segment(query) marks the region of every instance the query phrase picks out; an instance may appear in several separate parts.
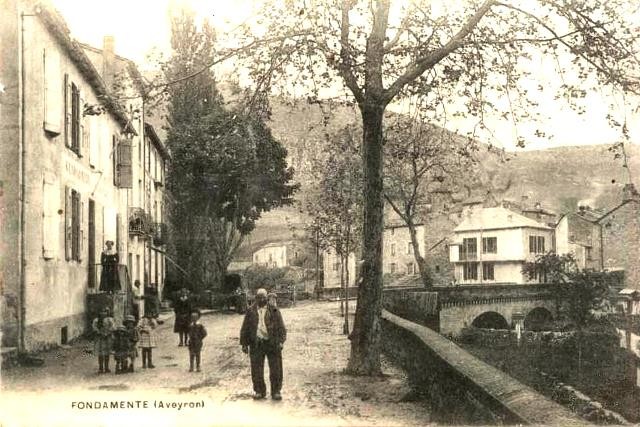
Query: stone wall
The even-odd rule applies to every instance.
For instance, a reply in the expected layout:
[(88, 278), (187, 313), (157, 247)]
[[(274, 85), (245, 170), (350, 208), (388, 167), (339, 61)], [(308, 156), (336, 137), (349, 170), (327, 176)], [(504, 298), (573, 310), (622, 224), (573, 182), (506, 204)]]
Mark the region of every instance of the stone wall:
[(640, 201), (632, 200), (621, 205), (599, 221), (602, 227), (602, 237), (603, 263), (605, 269), (625, 268), (625, 287), (636, 289), (640, 289), (640, 265), (637, 261), (640, 257)]
[(428, 327), (439, 332), (438, 296), (438, 292), (428, 292), (411, 288), (409, 289), (397, 290), (385, 289), (383, 293), (383, 307), (393, 313), (404, 318)]
[(577, 417), (569, 411), (498, 370), (477, 359), (453, 343), (430, 329), (399, 317), (383, 310), (382, 330), (383, 334), (383, 351), (396, 363), (404, 368), (414, 389), (428, 399), (432, 407), (435, 422), (451, 424), (505, 424), (576, 425), (585, 425), (585, 421)]

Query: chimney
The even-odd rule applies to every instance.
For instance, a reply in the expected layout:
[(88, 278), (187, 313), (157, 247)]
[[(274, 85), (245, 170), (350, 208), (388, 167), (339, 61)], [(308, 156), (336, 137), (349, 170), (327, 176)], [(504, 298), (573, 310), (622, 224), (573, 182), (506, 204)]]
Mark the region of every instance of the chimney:
[(628, 183), (630, 184), (625, 184), (623, 188), (623, 194), (622, 201), (625, 202), (633, 200), (640, 201), (640, 194), (632, 183)]
[(103, 41), (103, 48), (102, 52), (103, 58), (103, 63), (102, 76), (106, 86), (109, 91), (111, 91), (113, 87), (114, 76), (115, 70), (115, 41), (113, 36), (104, 36)]

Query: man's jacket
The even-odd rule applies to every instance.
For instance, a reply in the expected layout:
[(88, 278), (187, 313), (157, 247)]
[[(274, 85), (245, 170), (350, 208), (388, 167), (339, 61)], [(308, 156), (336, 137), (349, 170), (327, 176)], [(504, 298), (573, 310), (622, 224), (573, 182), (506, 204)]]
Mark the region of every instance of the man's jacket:
[[(265, 323), (270, 343), (281, 344), (285, 342), (286, 338), (286, 329), (279, 309), (266, 304)], [(241, 328), (240, 337), (240, 344), (243, 346), (250, 346), (255, 344), (257, 337), (258, 321), (259, 323), (258, 307), (255, 302), (248, 310), (246, 314)]]

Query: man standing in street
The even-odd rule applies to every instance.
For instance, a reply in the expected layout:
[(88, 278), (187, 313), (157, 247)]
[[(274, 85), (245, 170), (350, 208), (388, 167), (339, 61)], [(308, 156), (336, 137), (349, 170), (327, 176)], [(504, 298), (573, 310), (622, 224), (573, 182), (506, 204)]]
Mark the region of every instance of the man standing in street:
[(266, 395), (266, 385), (264, 379), (264, 360), (266, 355), (269, 367), (269, 375), (271, 390), (271, 396), (273, 400), (281, 400), (281, 390), (283, 377), (282, 360), (282, 350), (286, 337), (286, 331), (280, 311), (274, 304), (267, 304), (267, 291), (261, 288), (257, 290), (255, 303), (250, 307), (245, 315), (240, 334), (240, 343), (244, 353), (249, 352), (251, 365), (251, 374), (255, 399), (264, 399)]

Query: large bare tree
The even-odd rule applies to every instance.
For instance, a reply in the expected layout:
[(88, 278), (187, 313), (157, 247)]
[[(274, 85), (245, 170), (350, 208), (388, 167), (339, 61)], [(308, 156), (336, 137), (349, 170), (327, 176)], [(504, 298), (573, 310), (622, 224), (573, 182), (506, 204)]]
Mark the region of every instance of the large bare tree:
[[(516, 125), (522, 121), (535, 122), (542, 109), (539, 100), (565, 102), (581, 110), (587, 89), (595, 87), (615, 87), (623, 91), (637, 93), (639, 89), (637, 48), (639, 33), (632, 17), (637, 16), (636, 3), (630, 0), (594, 0), (572, 1), (548, 0), (471, 0), (454, 2), (418, 0), (393, 3), (389, 0), (265, 0), (265, 6), (251, 24), (242, 25), (229, 35), (232, 43), (219, 49), (218, 58), (204, 68), (234, 56), (242, 79), (249, 79), (256, 91), (256, 100), (265, 100), (259, 94), (274, 90), (307, 96), (311, 102), (345, 92), (344, 101), (355, 103), (361, 114), (364, 184), (363, 249), (364, 261), (348, 369), (352, 374), (380, 374), (382, 273), (384, 112), (391, 103), (400, 103), (403, 98), (417, 94), (427, 97), (434, 116), (462, 117), (476, 121), (477, 129), (485, 129), (489, 116), (500, 117)], [(558, 82), (555, 93), (545, 95), (545, 82), (540, 82), (537, 90), (530, 89), (539, 76), (527, 69), (546, 60), (557, 65)], [(517, 135), (518, 146), (524, 144), (525, 135)], [(193, 78), (195, 72), (182, 78)]]

